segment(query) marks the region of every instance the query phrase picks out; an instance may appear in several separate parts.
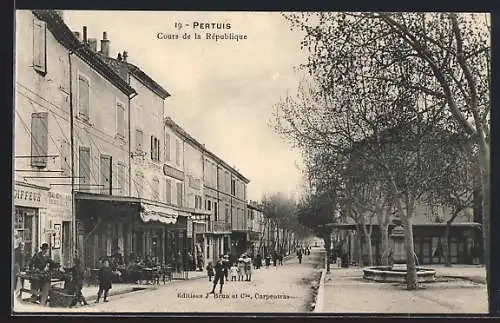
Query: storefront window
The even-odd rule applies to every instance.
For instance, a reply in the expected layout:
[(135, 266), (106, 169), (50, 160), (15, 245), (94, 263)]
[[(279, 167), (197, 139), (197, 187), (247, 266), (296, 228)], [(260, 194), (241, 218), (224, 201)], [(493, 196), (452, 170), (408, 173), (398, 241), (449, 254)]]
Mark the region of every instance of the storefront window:
[(38, 249), (38, 214), (37, 209), (20, 207), (15, 207), (15, 225), (16, 234), (23, 247), (23, 257), (25, 260), (25, 265), (33, 255)]

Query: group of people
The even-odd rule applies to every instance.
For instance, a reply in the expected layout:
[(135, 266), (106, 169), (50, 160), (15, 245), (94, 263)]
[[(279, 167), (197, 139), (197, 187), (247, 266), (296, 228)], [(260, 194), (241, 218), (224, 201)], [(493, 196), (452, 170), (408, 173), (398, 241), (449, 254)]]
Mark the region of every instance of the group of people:
[(220, 287), (220, 293), (222, 293), (224, 282), (229, 280), (229, 276), (231, 276), (231, 281), (251, 281), (252, 275), (252, 259), (247, 254), (243, 254), (238, 260), (231, 265), (231, 263), (228, 255), (221, 255), (218, 261), (213, 266), (212, 262), (209, 262), (206, 268), (209, 280), (211, 282), (213, 277), (213, 287), (210, 293), (215, 293), (216, 287), (218, 283)]

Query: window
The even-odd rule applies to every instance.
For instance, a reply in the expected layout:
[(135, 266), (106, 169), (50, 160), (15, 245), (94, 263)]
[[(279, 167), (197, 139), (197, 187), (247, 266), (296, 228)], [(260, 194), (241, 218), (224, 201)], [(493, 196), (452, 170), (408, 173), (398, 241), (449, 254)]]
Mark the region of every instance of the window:
[(144, 141), (143, 135), (143, 131), (139, 129), (136, 129), (135, 136), (135, 148), (137, 152), (142, 152), (143, 150), (143, 139)]
[(151, 136), (151, 159), (155, 161), (159, 161), (159, 141), (155, 136)]
[(195, 209), (201, 209), (202, 207), (202, 200), (201, 196), (195, 195)]
[(208, 209), (210, 212), (211, 208), (211, 202), (209, 199), (208, 204)]
[(226, 223), (230, 223), (229, 207), (229, 206), (227, 203), (225, 206), (225, 221)]
[(156, 177), (153, 178), (153, 183), (152, 188), (153, 190), (152, 195), (152, 199), (156, 201), (160, 200), (159, 199), (159, 179)]
[(79, 75), (78, 82), (78, 110), (79, 116), (86, 120), (90, 119), (89, 118), (89, 113), (90, 91), (90, 83), (88, 79), (84, 76), (83, 75)]
[(138, 197), (142, 197), (143, 193), (143, 188), (144, 176), (142, 172), (138, 171), (136, 174), (136, 182), (135, 180), (137, 195)]
[(166, 183), (165, 190), (165, 199), (166, 203), (171, 204), (172, 202), (172, 184), (170, 179), (166, 179), (165, 185)]
[(117, 135), (122, 138), (125, 138), (126, 127), (125, 114), (125, 110), (124, 106), (121, 102), (117, 102), (116, 105), (116, 121)]
[(47, 71), (46, 66), (46, 25), (44, 21), (34, 20), (33, 35), (33, 68), (38, 72), (44, 75)]
[(100, 155), (100, 183), (101, 193), (104, 194), (110, 194), (111, 196), (110, 188), (111, 190), (111, 181), (112, 171), (111, 169), (112, 165), (112, 161), (111, 156), (104, 155)]
[(31, 165), (37, 167), (46, 167), (47, 163), (48, 147), (48, 113), (44, 112), (40, 113), (32, 113), (31, 130)]
[(171, 160), (170, 143), (170, 135), (167, 133), (165, 133), (165, 140), (164, 144), (165, 158), (166, 161), (170, 161)]
[(231, 179), (231, 194), (234, 196), (236, 193), (236, 181), (233, 179)]
[(80, 147), (79, 150), (79, 178), (80, 190), (87, 190), (89, 189), (90, 179), (90, 148), (86, 147)]
[(178, 182), (177, 184), (176, 182), (177, 198), (177, 204), (178, 206), (182, 206), (183, 204), (183, 187), (182, 183)]
[(218, 203), (216, 202), (214, 202), (214, 210), (215, 220), (218, 220)]
[(181, 148), (180, 141), (178, 140), (176, 140), (176, 164), (177, 166), (181, 166)]
[(125, 174), (125, 166), (122, 164), (118, 164), (117, 168), (117, 172), (116, 176), (117, 182), (115, 186), (120, 192), (123, 192), (125, 188), (126, 183), (125, 182), (126, 179)]

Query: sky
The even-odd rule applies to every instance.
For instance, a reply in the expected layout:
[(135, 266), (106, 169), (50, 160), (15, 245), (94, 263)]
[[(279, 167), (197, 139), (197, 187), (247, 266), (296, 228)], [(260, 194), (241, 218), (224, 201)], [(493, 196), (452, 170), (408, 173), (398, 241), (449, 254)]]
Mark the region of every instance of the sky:
[[(300, 50), (301, 32), (290, 31), (289, 25), (279, 13), (251, 12), (185, 12), (97, 11), (64, 11), (64, 21), (73, 30), (82, 32), (82, 27), (87, 26), (88, 38), (98, 38), (98, 50), (103, 31), (107, 32), (110, 43), (110, 56), (116, 57), (118, 52), (128, 51), (128, 61), (138, 66), (172, 95), (165, 102), (165, 113), (210, 150), (251, 180), (247, 190), (249, 200), (260, 200), (265, 193), (281, 192), (296, 197), (300, 194), (302, 184), (300, 152), (292, 150), (289, 144), (277, 135), (269, 125), (275, 104), (288, 93), (296, 90), (300, 77), (294, 68), (306, 59), (305, 53)], [(220, 34), (227, 33), (246, 35), (247, 39), (235, 40), (218, 40), (206, 39), (206, 32)], [(231, 29), (199, 29), (205, 23), (231, 24)], [(158, 39), (159, 32), (164, 38), (176, 33), (180, 39)], [(175, 28), (177, 22), (183, 24), (181, 29)], [(192, 39), (182, 39), (185, 32)], [(200, 35), (202, 39), (194, 39), (195, 32)]]

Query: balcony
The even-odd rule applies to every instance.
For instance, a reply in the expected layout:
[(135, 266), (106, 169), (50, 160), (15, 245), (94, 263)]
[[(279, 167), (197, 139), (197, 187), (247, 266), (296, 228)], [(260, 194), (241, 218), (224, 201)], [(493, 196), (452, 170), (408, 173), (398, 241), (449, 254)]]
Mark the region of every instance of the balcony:
[(211, 221), (207, 227), (208, 228), (208, 232), (213, 233), (231, 233), (231, 224), (224, 221)]

